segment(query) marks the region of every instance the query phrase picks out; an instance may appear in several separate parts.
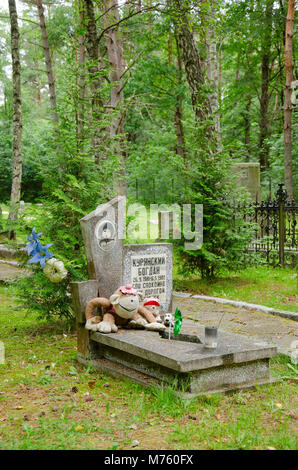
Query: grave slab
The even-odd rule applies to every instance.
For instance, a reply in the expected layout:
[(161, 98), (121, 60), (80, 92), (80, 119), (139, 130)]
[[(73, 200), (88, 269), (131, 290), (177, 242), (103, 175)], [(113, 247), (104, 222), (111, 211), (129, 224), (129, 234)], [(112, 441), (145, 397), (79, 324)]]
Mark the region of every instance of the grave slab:
[(203, 343), (198, 343), (186, 341), (169, 340), (161, 337), (158, 333), (141, 330), (121, 330), (117, 333), (103, 334), (91, 331), (90, 340), (89, 356), (78, 354), (79, 361), (85, 364), (89, 363), (99, 369), (106, 370), (115, 375), (119, 375), (119, 367), (122, 375), (134, 379), (135, 374), (141, 374), (143, 382), (149, 384), (171, 384), (176, 381), (178, 390), (182, 391), (187, 394), (196, 395), (209, 392), (224, 392), (271, 382), (269, 366), (269, 358), (276, 355), (276, 347), (261, 341), (254, 341), (240, 335), (219, 331), (217, 350), (209, 350), (204, 347), (204, 328), (186, 320), (186, 324), (180, 332), (185, 335), (197, 335)]

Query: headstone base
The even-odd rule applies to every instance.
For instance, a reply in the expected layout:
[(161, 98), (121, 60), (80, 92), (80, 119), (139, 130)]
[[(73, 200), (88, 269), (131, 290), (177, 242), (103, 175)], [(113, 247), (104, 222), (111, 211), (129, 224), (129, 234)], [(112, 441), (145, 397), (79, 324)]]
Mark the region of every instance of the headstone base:
[[(127, 377), (137, 383), (147, 386), (174, 385), (176, 392), (183, 392), (185, 396), (195, 396), (203, 394), (220, 392), (224, 393), (274, 382), (275, 380), (270, 377), (269, 358), (276, 355), (276, 347), (263, 343), (253, 341), (239, 335), (219, 331), (217, 349), (213, 350), (206, 349), (203, 344), (185, 341), (176, 341), (163, 338), (157, 333), (141, 330), (120, 330), (115, 334), (102, 334), (98, 332), (91, 332), (88, 354), (78, 353), (78, 361), (86, 365), (91, 365), (97, 369), (115, 376)], [(185, 326), (181, 332), (185, 334), (198, 334), (203, 343), (204, 327)]]

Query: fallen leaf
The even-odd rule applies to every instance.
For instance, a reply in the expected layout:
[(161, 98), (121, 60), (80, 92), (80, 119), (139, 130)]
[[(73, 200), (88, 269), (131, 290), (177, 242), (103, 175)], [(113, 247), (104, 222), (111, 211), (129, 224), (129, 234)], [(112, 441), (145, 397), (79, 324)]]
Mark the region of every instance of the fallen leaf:
[(96, 385), (96, 381), (92, 381), (88, 382), (88, 385), (90, 389), (94, 389), (95, 385)]
[(84, 428), (80, 425), (78, 425), (75, 429), (76, 432), (82, 431), (83, 429)]
[(278, 408), (282, 408), (282, 404), (278, 403), (275, 403), (275, 406)]

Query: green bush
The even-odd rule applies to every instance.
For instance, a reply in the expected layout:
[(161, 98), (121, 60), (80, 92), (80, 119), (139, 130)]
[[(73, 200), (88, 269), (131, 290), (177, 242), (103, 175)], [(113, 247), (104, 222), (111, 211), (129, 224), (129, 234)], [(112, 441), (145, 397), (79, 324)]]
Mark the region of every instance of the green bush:
[[(185, 174), (187, 184), (181, 190), (181, 203), (192, 205), (192, 211), (194, 212), (195, 204), (203, 204), (203, 244), (200, 250), (189, 251), (184, 248), (185, 239), (183, 237), (175, 243), (180, 260), (180, 272), (185, 273), (199, 270), (203, 278), (210, 278), (216, 276), (223, 268), (234, 269), (241, 267), (242, 254), (251, 235), (251, 228), (242, 218), (240, 212), (235, 217), (234, 204), (244, 200), (246, 195), (240, 197), (239, 193), (234, 182), (235, 179), (231, 171), (231, 159), (225, 154), (220, 153), (207, 157), (202, 153), (195, 152), (196, 159), (191, 162)], [(194, 221), (194, 213), (191, 220)]]
[(16, 284), (16, 292), (19, 303), (30, 311), (31, 310), (38, 312), (40, 319), (49, 319), (56, 317), (69, 320), (70, 322), (74, 321), (74, 314), (71, 305), (71, 298), (69, 288), (70, 277), (69, 275), (62, 281), (58, 283), (51, 282), (44, 274), (40, 267), (32, 267), (33, 274), (29, 277), (19, 279)]

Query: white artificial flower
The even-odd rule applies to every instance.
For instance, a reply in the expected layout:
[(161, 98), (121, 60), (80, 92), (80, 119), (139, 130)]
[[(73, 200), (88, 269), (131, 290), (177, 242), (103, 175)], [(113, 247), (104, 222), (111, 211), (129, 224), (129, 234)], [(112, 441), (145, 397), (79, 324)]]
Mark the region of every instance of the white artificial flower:
[(63, 262), (58, 260), (55, 258), (50, 258), (46, 263), (44, 269), (44, 274), (53, 282), (59, 282), (63, 280), (67, 275), (67, 271), (64, 266)]

